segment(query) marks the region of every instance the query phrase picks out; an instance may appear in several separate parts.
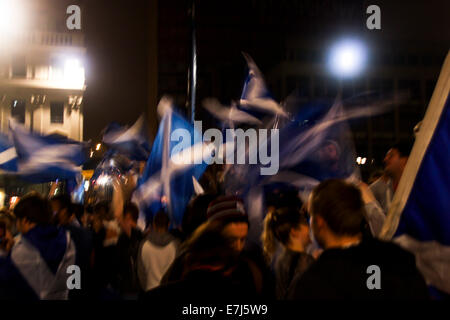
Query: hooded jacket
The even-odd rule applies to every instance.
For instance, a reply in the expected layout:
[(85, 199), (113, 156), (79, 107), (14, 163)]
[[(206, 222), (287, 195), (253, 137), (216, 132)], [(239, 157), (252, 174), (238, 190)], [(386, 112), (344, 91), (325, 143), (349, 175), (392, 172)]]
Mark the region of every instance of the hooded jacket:
[(138, 256), (138, 275), (141, 287), (145, 291), (147, 291), (158, 286), (163, 276), (170, 266), (176, 257), (179, 244), (178, 240), (168, 232), (162, 233), (151, 232), (142, 242), (140, 248)]

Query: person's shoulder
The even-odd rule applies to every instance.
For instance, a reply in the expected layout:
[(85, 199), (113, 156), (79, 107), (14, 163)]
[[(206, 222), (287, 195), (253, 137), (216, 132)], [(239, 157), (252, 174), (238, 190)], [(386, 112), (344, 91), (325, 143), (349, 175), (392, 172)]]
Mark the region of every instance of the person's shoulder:
[(414, 255), (401, 247), (397, 244), (391, 241), (386, 241), (375, 238), (371, 238), (363, 241), (359, 247), (361, 250), (373, 252), (378, 252), (383, 253), (384, 256), (389, 256), (394, 257), (397, 259), (414, 259)]

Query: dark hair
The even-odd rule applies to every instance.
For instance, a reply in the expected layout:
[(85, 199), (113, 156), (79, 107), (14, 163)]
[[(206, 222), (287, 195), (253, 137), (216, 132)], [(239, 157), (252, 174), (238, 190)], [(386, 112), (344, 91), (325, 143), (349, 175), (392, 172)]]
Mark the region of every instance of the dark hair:
[(133, 221), (137, 222), (137, 221), (139, 217), (139, 209), (135, 203), (131, 202), (127, 202), (124, 206), (123, 213), (124, 216), (128, 214), (130, 214), (133, 220)]
[[(103, 219), (105, 219), (109, 218), (110, 214), (110, 205), (108, 201), (104, 200), (105, 201), (101, 201), (94, 205), (93, 209), (93, 213), (95, 214), (99, 214), (100, 213), (105, 216), (100, 217)], [(103, 213), (100, 211), (104, 211)]]
[(308, 219), (305, 211), (296, 207), (282, 207), (269, 212), (268, 212), (264, 220), (264, 230), (262, 236), (263, 246), (264, 252), (271, 261), (276, 249), (276, 240), (284, 245), (288, 244), (290, 237), (290, 232), (292, 228), (296, 228), (301, 224), (308, 225)]
[(155, 215), (153, 218), (153, 223), (154, 227), (161, 228), (167, 228), (170, 223), (170, 219), (168, 215), (165, 211), (164, 209), (160, 209)]
[(14, 213), (18, 220), (19, 219), (25, 218), (31, 222), (37, 223), (39, 225), (45, 225), (50, 223), (52, 216), (47, 200), (43, 198), (39, 195), (35, 193), (33, 193), (24, 196), (14, 208)]
[(209, 205), (215, 198), (215, 196), (211, 194), (201, 194), (192, 199), (189, 203), (184, 214), (182, 222), (182, 228), (184, 235), (189, 236), (193, 232), (203, 223), (207, 220), (207, 210)]
[(413, 146), (413, 142), (409, 140), (403, 140), (397, 142), (391, 146), (391, 149), (396, 149), (399, 153), (400, 157), (409, 157), (411, 151)]
[(342, 180), (336, 179), (331, 179), (321, 182), (313, 191), (311, 209), (311, 214), (321, 216), (326, 222), (331, 231), (337, 235), (357, 235), (362, 231), (362, 227), (365, 221), (365, 210), (360, 190), (356, 187)]
[(67, 210), (69, 213), (69, 215), (72, 214), (72, 202), (70, 196), (67, 194), (59, 194), (55, 196), (53, 196), (50, 200), (51, 202), (55, 201), (59, 203), (62, 210), (63, 209), (67, 209)]
[(190, 238), (187, 239), (183, 246), (186, 253), (184, 257), (184, 270), (183, 272), (185, 275), (191, 271), (205, 265), (212, 266), (222, 267), (222, 270), (226, 270), (234, 264), (238, 255), (237, 251), (233, 249), (231, 240), (223, 234), (224, 226), (219, 220), (208, 220), (196, 229)]

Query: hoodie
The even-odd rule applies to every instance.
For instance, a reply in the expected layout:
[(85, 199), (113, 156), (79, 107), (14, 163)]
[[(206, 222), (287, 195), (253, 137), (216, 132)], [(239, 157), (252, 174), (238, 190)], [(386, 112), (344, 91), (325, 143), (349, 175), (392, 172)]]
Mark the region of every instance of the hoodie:
[(141, 287), (145, 291), (147, 291), (158, 286), (159, 286), (161, 279), (176, 257), (177, 251), (179, 244), (178, 240), (169, 233), (162, 233), (150, 232), (150, 234), (142, 241), (138, 256), (138, 275)]

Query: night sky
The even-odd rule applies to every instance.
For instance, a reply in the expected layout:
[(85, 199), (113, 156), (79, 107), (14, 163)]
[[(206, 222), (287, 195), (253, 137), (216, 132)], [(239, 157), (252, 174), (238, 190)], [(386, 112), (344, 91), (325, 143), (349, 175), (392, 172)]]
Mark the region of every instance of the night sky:
[[(396, 39), (425, 39), (430, 42), (450, 44), (450, 26), (447, 14), (450, 10), (449, 1), (376, 1), (382, 11), (382, 30), (368, 33), (365, 27), (366, 14), (363, 10), (373, 2), (363, 1), (317, 1), (314, 14), (320, 23), (306, 25), (287, 16), (293, 1), (271, 1), (261, 6), (259, 13), (252, 10), (264, 1), (236, 1), (222, 2), (198, 1), (198, 38), (208, 44), (199, 43), (199, 70), (203, 61), (211, 65), (210, 69), (221, 68), (222, 60), (220, 52), (227, 57), (227, 64), (222, 67), (229, 71), (225, 75), (230, 87), (219, 90), (213, 88), (199, 89), (199, 99), (220, 94), (227, 98), (238, 92), (245, 74), (245, 64), (240, 54), (241, 50), (249, 50), (263, 71), (278, 62), (283, 50), (276, 41), (285, 36), (299, 34), (299, 41), (328, 33), (338, 34), (347, 28), (365, 35), (373, 40), (395, 44)], [(86, 66), (86, 89), (84, 103), (85, 125), (84, 138), (96, 140), (100, 138), (100, 131), (113, 120), (123, 124), (132, 124), (141, 113), (155, 107), (148, 105), (148, 2), (141, 0), (130, 1), (120, 0), (81, 0), (83, 14), (83, 29), (87, 49)], [(187, 1), (168, 0), (160, 3), (159, 37), (166, 40), (160, 43), (159, 53), (164, 56), (157, 58), (166, 64), (179, 63), (187, 66), (189, 41), (188, 36)], [(345, 21), (342, 17), (330, 15), (330, 11), (348, 4), (352, 8), (362, 8), (353, 21)], [(256, 32), (267, 32), (266, 44), (263, 37), (251, 37)], [(166, 57), (166, 52), (179, 52), (171, 60)], [(304, 1), (304, 8), (313, 7), (313, 1)], [(169, 33), (179, 30), (182, 36)], [(179, 77), (178, 82), (183, 83), (184, 77)], [(172, 36), (174, 41), (166, 41)], [(247, 29), (242, 30), (236, 24)], [(159, 97), (164, 93), (158, 92)], [(302, 15), (307, 18), (308, 13)]]
[(146, 20), (146, 10), (145, 1), (118, 1), (96, 0), (94, 1), (85, 1), (83, 8), (85, 43), (87, 48), (86, 67), (86, 82), (87, 86), (84, 102), (85, 126), (85, 139), (98, 139), (100, 132), (109, 122), (114, 121), (124, 124), (132, 124), (147, 107), (147, 58), (146, 43), (147, 39)]

